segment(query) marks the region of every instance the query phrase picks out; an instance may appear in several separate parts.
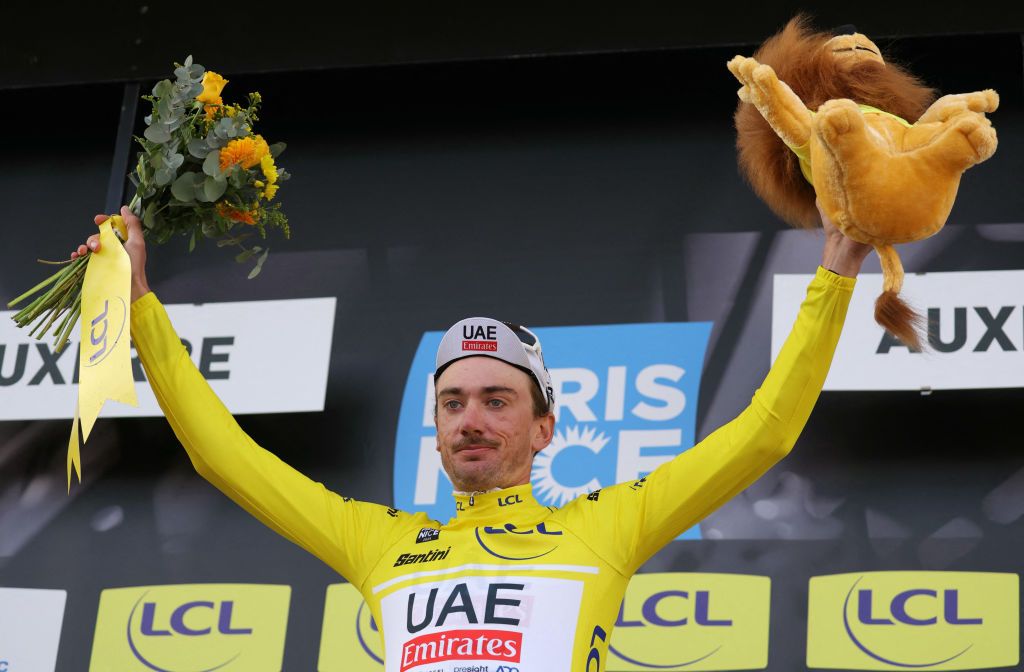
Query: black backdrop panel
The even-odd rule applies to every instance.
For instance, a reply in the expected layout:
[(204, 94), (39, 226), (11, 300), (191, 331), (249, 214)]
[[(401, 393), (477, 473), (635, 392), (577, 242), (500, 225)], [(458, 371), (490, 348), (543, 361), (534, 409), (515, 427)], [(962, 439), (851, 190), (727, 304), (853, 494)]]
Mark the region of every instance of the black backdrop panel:
[[(266, 99), (264, 135), (290, 143), (280, 162), (295, 175), (280, 194), (294, 225), (294, 240), (277, 243), (263, 274), (255, 281), (209, 245), (187, 256), (185, 240), (151, 251), (150, 282), (164, 303), (335, 296), (338, 302), (325, 412), (240, 417), (243, 427), (285, 460), (344, 495), (390, 503), (395, 429), (405, 378), (420, 335), (477, 312), (510, 316), (532, 326), (687, 320), (715, 321), (698, 407), (698, 437), (704, 436), (744, 406), (769, 362), (769, 281), (775, 272), (812, 272), (821, 253), (814, 235), (786, 231), (740, 180), (736, 172), (731, 121), (736, 89), (724, 66), (733, 48), (271, 74), (260, 78), (231, 74), (228, 97), (258, 88)], [(673, 542), (644, 569), (769, 574), (775, 583), (770, 670), (793, 670), (803, 666), (807, 579), (813, 575), (875, 569), (936, 569), (1020, 572), (1024, 548), (1021, 519), (993, 521), (982, 501), (1001, 484), (1019, 497), (1024, 466), (1015, 419), (1024, 398), (1021, 390), (935, 393), (825, 393), (794, 453), (766, 478), (706, 521), (724, 534), (720, 541)], [(69, 590), (58, 670), (82, 669), (90, 651), (99, 593), (115, 586), (202, 582), (282, 583), (293, 587), (284, 669), (315, 669), (326, 584), (339, 580), (326, 566), (264, 528), (198, 478), (163, 419), (101, 420), (86, 447), (85, 483), (65, 497), (63, 455), (69, 422), (0, 422), (0, 585)], [(41, 277), (33, 258), (62, 255), (91, 230), (90, 215), (102, 207), (122, 92), (116, 85), (3, 92), (4, 109), (32, 109), (46, 123), (13, 139), (0, 173), (6, 220), (18, 237), (0, 252), (0, 292), (12, 296)], [(993, 159), (967, 173), (947, 230), (906, 257), (908, 270), (1018, 270), (1024, 257), (1014, 224), (1024, 223), (1024, 113), (1019, 35), (904, 39), (889, 45), (931, 83), (950, 93), (994, 86), (1004, 101), (993, 117), (1001, 147)], [(750, 503), (766, 496), (790, 497), (823, 515), (785, 520), (791, 527), (757, 522)], [(92, 102), (72, 125), (57, 106), (69, 97)], [(997, 244), (978, 232), (990, 223), (1011, 226), (1009, 240)]]

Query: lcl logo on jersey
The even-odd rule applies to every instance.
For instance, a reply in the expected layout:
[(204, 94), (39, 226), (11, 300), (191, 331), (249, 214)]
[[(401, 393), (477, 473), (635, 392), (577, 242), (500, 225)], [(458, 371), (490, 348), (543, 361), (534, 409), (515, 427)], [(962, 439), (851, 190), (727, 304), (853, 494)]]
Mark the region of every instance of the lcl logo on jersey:
[(533, 560), (547, 555), (557, 549), (559, 541), (564, 532), (556, 529), (548, 529), (547, 524), (543, 522), (533, 527), (519, 528), (510, 522), (502, 526), (485, 526), (476, 528), (475, 533), (476, 539), (481, 548), (491, 555), (504, 560)]
[(770, 601), (770, 581), (768, 577), (740, 575), (688, 573), (651, 573), (635, 575), (631, 580), (617, 618), (609, 649), (608, 669), (627, 671), (640, 670), (724, 670), (761, 669), (767, 666)]
[[(711, 323), (662, 323), (648, 324), (541, 328), (533, 330), (541, 340), (555, 390), (558, 422), (553, 442), (536, 457), (532, 477), (535, 495), (543, 505), (559, 506), (601, 487), (627, 481), (636, 481), (693, 444), (701, 370)], [(399, 509), (425, 512), (433, 519), (446, 520), (455, 514), (450, 485), (435, 447), (433, 372), (436, 350), (444, 332), (427, 332), (421, 340), (409, 371), (396, 434), (394, 488)], [(698, 537), (696, 529), (686, 536)]]
[(957, 670), (1017, 665), (1019, 656), (1019, 624), (1018, 575), (1012, 574), (951, 572), (870, 572), (811, 578), (807, 665), (813, 668), (848, 668), (878, 670), (918, 669)]
[(161, 670), (175, 672), (198, 669), (239, 670), (280, 670), (282, 660), (290, 592), (289, 586), (229, 584), (195, 584), (191, 585), (135, 587), (105, 590), (101, 595), (90, 670)]

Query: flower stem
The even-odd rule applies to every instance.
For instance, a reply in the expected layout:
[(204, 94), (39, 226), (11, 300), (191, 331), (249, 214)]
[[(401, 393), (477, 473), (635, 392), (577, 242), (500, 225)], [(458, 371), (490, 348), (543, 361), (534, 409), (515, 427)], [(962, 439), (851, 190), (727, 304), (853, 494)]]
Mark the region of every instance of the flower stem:
[[(39, 314), (53, 305), (67, 291), (76, 285), (80, 288), (87, 266), (86, 262), (80, 262), (76, 258), (75, 263), (66, 267), (64, 275), (51, 289), (16, 316), (20, 327), (34, 321)], [(79, 259), (87, 260), (88, 254)]]
[(61, 353), (68, 342), (68, 337), (71, 331), (77, 322), (81, 311), (81, 295), (79, 294), (76, 298), (71, 310), (68, 314), (68, 320), (66, 317), (66, 323), (60, 331), (55, 342), (55, 352)]
[(41, 282), (18, 297), (8, 302), (7, 307), (12, 308), (28, 297), (52, 284), (65, 273), (69, 270), (66, 266), (59, 271), (55, 273)]
[(42, 330), (37, 338), (42, 338), (60, 315), (67, 309), (69, 305), (73, 303), (74, 295), (71, 291), (63, 295), (63, 297), (59, 304), (55, 304), (53, 309), (48, 313), (48, 319), (39, 321), (34, 329), (30, 332), (29, 336), (34, 336), (35, 333), (41, 326)]

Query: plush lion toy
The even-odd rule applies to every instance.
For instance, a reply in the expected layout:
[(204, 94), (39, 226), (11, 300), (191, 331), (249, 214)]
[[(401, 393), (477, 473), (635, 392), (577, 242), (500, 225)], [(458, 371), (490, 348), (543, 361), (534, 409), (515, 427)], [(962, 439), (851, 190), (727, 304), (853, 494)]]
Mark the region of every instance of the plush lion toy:
[(998, 108), (998, 95), (991, 90), (935, 98), (934, 91), (901, 67), (885, 61), (875, 43), (855, 31), (837, 35), (811, 31), (805, 16), (798, 15), (760, 47), (753, 58), (736, 56), (727, 66), (741, 84), (736, 120), (739, 166), (755, 191), (779, 217), (794, 226), (806, 228), (821, 226), (815, 198), (826, 214), (849, 238), (872, 245), (880, 257), (884, 278), (883, 292), (876, 301), (875, 320), (912, 348), (920, 349), (919, 316), (899, 297), (904, 271), (893, 245), (922, 239), (939, 232), (948, 217), (964, 170), (991, 157), (997, 146), (996, 134), (985, 114)]

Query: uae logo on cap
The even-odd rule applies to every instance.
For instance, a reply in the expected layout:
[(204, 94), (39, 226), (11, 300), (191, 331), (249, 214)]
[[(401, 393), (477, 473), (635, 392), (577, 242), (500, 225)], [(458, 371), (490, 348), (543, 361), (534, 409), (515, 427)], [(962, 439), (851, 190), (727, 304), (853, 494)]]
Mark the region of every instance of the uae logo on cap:
[(463, 334), (462, 351), (491, 352), (497, 352), (498, 349), (496, 327), (492, 325), (485, 326), (481, 325), (463, 325)]

